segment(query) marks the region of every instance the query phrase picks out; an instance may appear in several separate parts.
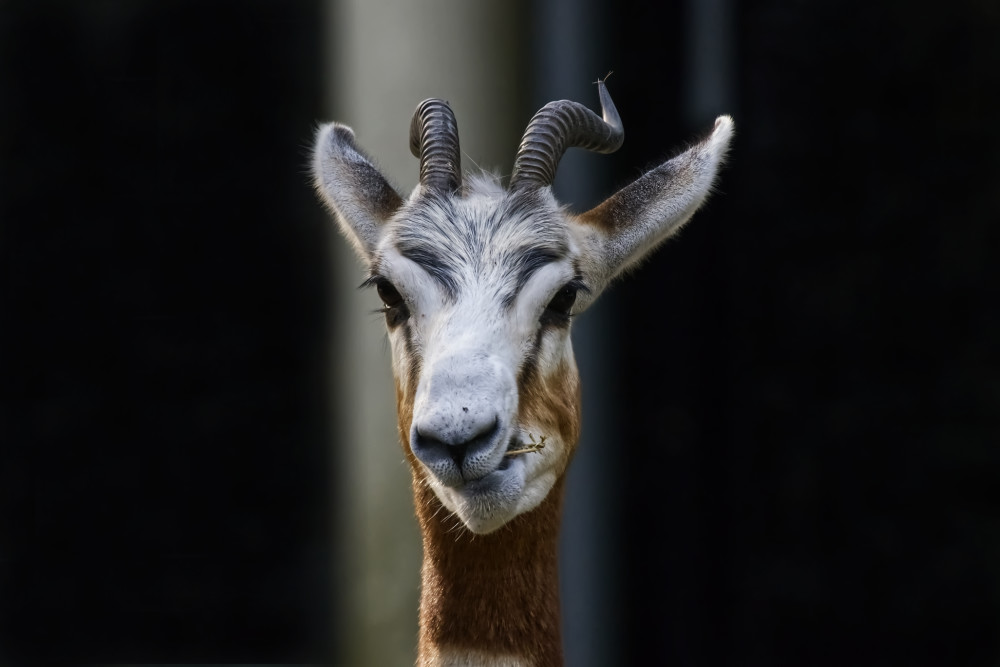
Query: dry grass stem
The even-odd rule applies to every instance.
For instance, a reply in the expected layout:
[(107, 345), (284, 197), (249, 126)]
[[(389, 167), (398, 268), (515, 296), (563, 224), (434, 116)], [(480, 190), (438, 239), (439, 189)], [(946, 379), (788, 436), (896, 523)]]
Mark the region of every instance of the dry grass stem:
[(545, 447), (546, 435), (541, 435), (539, 441), (536, 442), (534, 437), (530, 432), (528, 436), (532, 443), (520, 449), (508, 450), (505, 455), (510, 456), (526, 453), (538, 452)]

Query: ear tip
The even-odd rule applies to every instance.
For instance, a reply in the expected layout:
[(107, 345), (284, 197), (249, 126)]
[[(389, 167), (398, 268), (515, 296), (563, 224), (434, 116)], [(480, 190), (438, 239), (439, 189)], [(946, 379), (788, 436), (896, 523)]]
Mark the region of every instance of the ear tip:
[(721, 115), (716, 118), (713, 130), (713, 134), (719, 134), (732, 135), (734, 132), (734, 123), (732, 117), (729, 115)]
[(734, 123), (732, 117), (728, 115), (720, 115), (716, 119), (709, 141), (714, 152), (724, 156), (728, 149), (731, 140), (735, 132)]
[(355, 135), (353, 130), (349, 126), (334, 122), (319, 124), (316, 131), (316, 145), (319, 146), (330, 143), (355, 145)]
[(331, 164), (346, 159), (350, 161), (359, 152), (355, 143), (353, 130), (348, 126), (335, 122), (322, 123), (317, 126), (312, 156), (312, 169), (316, 186), (322, 193), (325, 188), (324, 181)]

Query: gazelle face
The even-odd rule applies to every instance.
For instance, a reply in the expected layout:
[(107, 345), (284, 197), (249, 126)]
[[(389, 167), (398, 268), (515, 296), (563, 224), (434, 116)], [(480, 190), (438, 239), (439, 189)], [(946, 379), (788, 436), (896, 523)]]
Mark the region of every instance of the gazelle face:
[(383, 301), (397, 387), (399, 426), (418, 480), (428, 484), (445, 506), (473, 532), (486, 533), (538, 505), (564, 471), (579, 434), (579, 383), (569, 337), (571, 317), (589, 289), (578, 269), (579, 251), (561, 212), (537, 192), (510, 194), (485, 184), (463, 198), (418, 197), (402, 208), (388, 226), (374, 256), (370, 281)]
[(411, 149), (420, 159), (420, 184), (405, 202), (357, 147), (349, 127), (328, 123), (318, 131), (313, 167), (317, 189), (371, 274), (368, 282), (382, 298), (392, 352), (400, 432), (417, 483), (429, 485), (445, 507), (475, 533), (487, 533), (540, 504), (566, 468), (579, 434), (579, 381), (569, 339), (570, 322), (618, 274), (641, 259), (685, 223), (706, 198), (732, 135), (732, 120), (722, 115), (707, 138), (651, 171), (581, 216), (568, 215), (553, 198), (550, 187), (561, 155), (571, 145), (607, 153), (618, 148), (623, 138), (621, 122), (603, 82), (599, 82), (603, 119), (574, 101), (553, 102), (539, 111), (527, 126), (508, 189), (483, 176), (462, 187), (457, 125), (447, 102), (431, 99), (419, 104), (411, 125)]

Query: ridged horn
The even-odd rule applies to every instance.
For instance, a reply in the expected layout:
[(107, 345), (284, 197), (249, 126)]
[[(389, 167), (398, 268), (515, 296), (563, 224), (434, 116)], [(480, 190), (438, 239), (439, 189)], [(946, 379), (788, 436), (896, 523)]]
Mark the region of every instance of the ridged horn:
[(420, 183), (426, 187), (448, 193), (456, 191), (461, 185), (460, 158), (458, 130), (455, 115), (446, 101), (432, 98), (423, 101), (417, 107), (411, 120), (410, 135), (410, 145), (411, 153), (420, 160)]
[(509, 188), (544, 187), (552, 184), (559, 163), (566, 150), (571, 147), (579, 147), (601, 153), (612, 153), (620, 147), (624, 139), (624, 132), (621, 120), (602, 79), (598, 83), (603, 119), (581, 103), (565, 100), (548, 103), (534, 115), (527, 127), (517, 154)]

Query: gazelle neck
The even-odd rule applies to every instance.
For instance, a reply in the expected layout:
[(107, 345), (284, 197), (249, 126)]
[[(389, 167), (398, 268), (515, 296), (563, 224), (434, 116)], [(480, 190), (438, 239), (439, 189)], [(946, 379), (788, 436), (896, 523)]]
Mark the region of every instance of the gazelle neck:
[(423, 538), (422, 586), (420, 607), (419, 666), (460, 665), (519, 667), (557, 667), (563, 664), (561, 639), (557, 567), (558, 535), (562, 501), (562, 483), (561, 479), (537, 508), (519, 516), (497, 531), (486, 535), (474, 535), (443, 508), (434, 493), (425, 484), (416, 484), (416, 507)]

